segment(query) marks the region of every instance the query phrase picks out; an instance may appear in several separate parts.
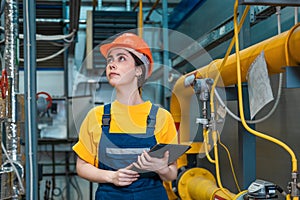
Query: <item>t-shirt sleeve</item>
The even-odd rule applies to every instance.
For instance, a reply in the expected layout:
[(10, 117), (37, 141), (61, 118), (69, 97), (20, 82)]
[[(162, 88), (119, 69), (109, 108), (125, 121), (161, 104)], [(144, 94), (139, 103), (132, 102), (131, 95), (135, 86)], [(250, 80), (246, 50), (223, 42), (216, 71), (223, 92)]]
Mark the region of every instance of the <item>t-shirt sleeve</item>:
[(82, 159), (91, 164), (95, 166), (98, 166), (97, 157), (98, 148), (98, 144), (100, 139), (101, 131), (101, 119), (100, 121), (102, 114), (101, 109), (97, 108), (94, 108), (88, 113), (86, 117), (83, 121), (80, 128), (79, 135), (79, 139), (77, 143), (73, 146), (73, 149), (78, 156)]
[(170, 113), (166, 110), (162, 109), (162, 112), (157, 113), (161, 116), (158, 116), (157, 119), (157, 123), (158, 127), (156, 127), (158, 131), (156, 134), (156, 138), (158, 143), (177, 144), (178, 144), (178, 139), (177, 132), (174, 121)]

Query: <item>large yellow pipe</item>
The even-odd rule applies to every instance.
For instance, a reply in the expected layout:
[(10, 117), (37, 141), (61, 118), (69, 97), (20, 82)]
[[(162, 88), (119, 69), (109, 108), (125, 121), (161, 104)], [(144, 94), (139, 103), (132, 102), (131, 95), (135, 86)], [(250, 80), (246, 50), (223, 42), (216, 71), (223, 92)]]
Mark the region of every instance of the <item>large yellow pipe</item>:
[(222, 199), (228, 200), (229, 199), (235, 199), (240, 194), (236, 195), (234, 194), (227, 190), (226, 189), (226, 194), (218, 187), (215, 180), (213, 175), (207, 170), (203, 168), (192, 168), (183, 173), (179, 180), (178, 181), (178, 192), (182, 200), (194, 200), (199, 199), (203, 200)]
[[(263, 51), (264, 51), (266, 61), (270, 75), (284, 72), (283, 66), (284, 68), (286, 66), (285, 49), (286, 41), (288, 46), (288, 58), (291, 66), (296, 66), (300, 64), (300, 28), (296, 28), (289, 37), (289, 30), (283, 33), (256, 44), (240, 51), (240, 58), (242, 75), (242, 81), (246, 81), (246, 75), (251, 64), (258, 55)], [(195, 74), (197, 78), (215, 78), (219, 72), (219, 68), (223, 60), (222, 59), (212, 61), (210, 64), (196, 70), (179, 78), (174, 86), (171, 100), (170, 109), (176, 123), (180, 123), (180, 142), (188, 142), (190, 139), (190, 126), (189, 128), (190, 120), (190, 107), (191, 99), (194, 94), (193, 88), (191, 87), (186, 88), (184, 85), (184, 81), (186, 77), (192, 74)], [(224, 83), (218, 83), (219, 86), (227, 86), (237, 84), (237, 80), (236, 55), (234, 54), (229, 57), (222, 70), (220, 79)]]

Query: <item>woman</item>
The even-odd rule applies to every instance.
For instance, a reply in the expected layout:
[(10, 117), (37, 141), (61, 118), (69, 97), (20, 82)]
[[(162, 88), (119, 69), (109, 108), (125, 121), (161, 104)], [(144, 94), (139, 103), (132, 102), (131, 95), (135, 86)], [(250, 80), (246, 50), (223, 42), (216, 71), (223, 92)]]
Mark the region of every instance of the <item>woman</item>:
[(177, 178), (177, 167), (176, 162), (168, 164), (169, 152), (165, 152), (162, 158), (150, 157), (147, 152), (157, 143), (177, 143), (177, 134), (173, 120), (169, 112), (162, 108), (156, 106), (149, 101), (144, 101), (140, 95), (141, 88), (146, 79), (151, 75), (153, 66), (153, 59), (150, 49), (143, 39), (132, 33), (124, 33), (116, 38), (112, 43), (105, 44), (100, 47), (101, 52), (107, 60), (106, 75), (109, 82), (116, 90), (116, 97), (115, 101), (104, 106), (97, 106), (90, 111), (81, 125), (79, 136), (79, 141), (74, 145), (73, 149), (78, 155), (77, 163), (76, 167), (78, 175), (90, 181), (99, 183), (96, 194), (96, 200), (119, 199), (159, 199), (164, 200), (168, 199), (166, 191), (163, 186), (162, 181), (171, 181)]

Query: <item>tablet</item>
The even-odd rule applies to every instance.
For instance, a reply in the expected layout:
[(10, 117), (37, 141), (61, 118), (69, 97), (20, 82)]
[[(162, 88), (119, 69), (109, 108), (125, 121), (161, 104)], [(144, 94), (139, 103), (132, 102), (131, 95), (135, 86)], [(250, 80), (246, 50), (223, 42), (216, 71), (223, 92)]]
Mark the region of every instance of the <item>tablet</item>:
[[(192, 147), (190, 145), (174, 144), (167, 144), (159, 143), (161, 144), (156, 144), (153, 148), (152, 147), (148, 153), (151, 157), (161, 158), (163, 157), (165, 152), (168, 151), (169, 151), (169, 158), (168, 163), (170, 164), (174, 162), (182, 155)], [(130, 170), (133, 170), (139, 172), (139, 173), (146, 172), (146, 171), (138, 169), (134, 167)]]
[(165, 152), (168, 151), (169, 151), (169, 160), (168, 162), (169, 164), (174, 162), (175, 161), (182, 155), (192, 147), (190, 145), (174, 144), (165, 144), (159, 143), (161, 144), (157, 144), (152, 148), (151, 148), (149, 152), (148, 152), (151, 157), (161, 158), (163, 157)]

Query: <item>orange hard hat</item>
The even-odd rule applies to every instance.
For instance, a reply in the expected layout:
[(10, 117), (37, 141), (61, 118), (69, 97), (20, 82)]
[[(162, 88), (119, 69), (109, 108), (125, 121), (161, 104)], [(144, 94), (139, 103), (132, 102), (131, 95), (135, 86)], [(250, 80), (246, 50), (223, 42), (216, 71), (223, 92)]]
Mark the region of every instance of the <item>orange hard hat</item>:
[(145, 64), (146, 70), (146, 78), (147, 78), (151, 75), (153, 68), (153, 59), (151, 51), (148, 45), (142, 38), (137, 35), (133, 33), (124, 33), (114, 39), (111, 43), (104, 44), (100, 46), (100, 51), (106, 59), (108, 54), (112, 49), (117, 48), (124, 48), (130, 51), (136, 55)]

